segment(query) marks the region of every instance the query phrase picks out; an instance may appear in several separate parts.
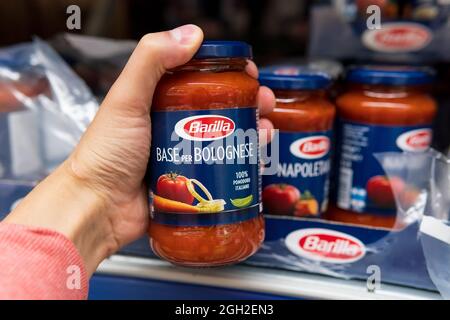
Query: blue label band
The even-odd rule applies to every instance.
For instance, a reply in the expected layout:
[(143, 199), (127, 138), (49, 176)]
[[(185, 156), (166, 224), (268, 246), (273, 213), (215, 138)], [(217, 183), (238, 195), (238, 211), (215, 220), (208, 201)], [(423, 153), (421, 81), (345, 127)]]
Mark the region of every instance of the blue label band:
[[(324, 131), (296, 133), (288, 132), (279, 132), (279, 150), (273, 150), (272, 152), (279, 151), (279, 161), (276, 174), (263, 176), (263, 201), (265, 213), (270, 214), (287, 215), (301, 217), (317, 217), (328, 208), (328, 200), (330, 165), (330, 153), (332, 137), (332, 130)], [(271, 150), (271, 143), (266, 147)], [(289, 203), (283, 202), (287, 199), (282, 197), (289, 199)], [(278, 196), (273, 194), (278, 192)]]
[(257, 107), (239, 108), (159, 112), (152, 112), (152, 142), (148, 173), (148, 184), (150, 189), (157, 197), (153, 202), (151, 216), (156, 222), (178, 226), (203, 226), (241, 222), (255, 217), (259, 213), (260, 197), (259, 157), (257, 123)]
[(153, 212), (152, 217), (152, 221), (162, 224), (177, 226), (208, 226), (223, 225), (243, 222), (255, 218), (261, 213), (260, 206), (258, 204), (241, 210), (225, 211), (217, 213), (204, 213), (200, 214), (178, 213), (169, 213)]
[(395, 198), (390, 188), (391, 180), (394, 176), (397, 189), (406, 187), (400, 178), (404, 169), (403, 164), (384, 162), (383, 166), (389, 170), (390, 177), (386, 177), (386, 173), (374, 155), (383, 152), (422, 152), (428, 149), (431, 142), (432, 132), (430, 126), (392, 126), (370, 125), (342, 120), (338, 123), (337, 166), (336, 174), (338, 179), (337, 188), (337, 205), (342, 209), (351, 210), (355, 212), (367, 213), (386, 216), (395, 216), (397, 212)]

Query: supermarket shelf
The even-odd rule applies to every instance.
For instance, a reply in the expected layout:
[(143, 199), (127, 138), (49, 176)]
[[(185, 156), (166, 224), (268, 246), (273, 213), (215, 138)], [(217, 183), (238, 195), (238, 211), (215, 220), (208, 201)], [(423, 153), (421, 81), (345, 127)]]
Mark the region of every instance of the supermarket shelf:
[(119, 255), (115, 255), (103, 262), (97, 270), (97, 274), (122, 276), (136, 278), (206, 286), (230, 289), (235, 289), (302, 299), (403, 299), (441, 299), (438, 293), (384, 284), (374, 292), (368, 292), (364, 281), (335, 279), (329, 277), (296, 272), (253, 267), (240, 265), (213, 269), (192, 269), (177, 267), (160, 260)]

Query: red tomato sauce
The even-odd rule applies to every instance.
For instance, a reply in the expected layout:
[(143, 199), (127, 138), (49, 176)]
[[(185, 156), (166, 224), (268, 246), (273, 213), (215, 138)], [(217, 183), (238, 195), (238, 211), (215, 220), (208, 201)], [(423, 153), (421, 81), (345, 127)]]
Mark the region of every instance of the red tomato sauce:
[[(257, 81), (251, 77), (245, 72), (246, 60), (239, 58), (195, 60), (164, 75), (157, 87), (153, 98), (152, 111), (167, 111), (239, 108), (243, 108), (256, 105), (256, 97), (259, 85)], [(177, 226), (158, 223), (154, 221), (150, 221), (149, 232), (152, 248), (157, 255), (173, 263), (188, 266), (213, 266), (229, 264), (244, 260), (258, 249), (264, 238), (264, 221), (261, 213), (257, 217), (241, 222), (229, 224), (206, 226)]]
[(336, 103), (340, 117), (347, 119), (369, 124), (390, 125), (412, 125), (429, 124), (433, 121), (436, 111), (436, 104), (433, 98), (424, 92), (424, 88), (412, 87), (392, 87), (379, 85), (374, 86), (353, 85), (348, 92), (343, 94), (337, 99)]
[(287, 132), (310, 132), (330, 130), (332, 128), (335, 114), (335, 108), (333, 104), (326, 99), (324, 90), (308, 91), (298, 91), (274, 90), (277, 100), (276, 109), (266, 117), (271, 120), (275, 128)]

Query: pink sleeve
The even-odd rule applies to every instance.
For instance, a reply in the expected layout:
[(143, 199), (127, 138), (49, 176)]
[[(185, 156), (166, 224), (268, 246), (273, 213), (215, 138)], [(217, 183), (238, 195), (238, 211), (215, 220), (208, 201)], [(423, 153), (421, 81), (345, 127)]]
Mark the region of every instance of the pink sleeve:
[(88, 291), (88, 281), (83, 261), (73, 243), (63, 235), (51, 230), (4, 223), (0, 224), (0, 299), (86, 299)]

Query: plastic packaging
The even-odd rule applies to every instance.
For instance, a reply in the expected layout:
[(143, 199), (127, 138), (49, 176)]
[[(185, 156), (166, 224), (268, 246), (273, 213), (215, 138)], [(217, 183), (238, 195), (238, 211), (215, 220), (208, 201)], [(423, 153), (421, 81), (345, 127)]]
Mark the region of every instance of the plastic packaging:
[[(436, 287), (444, 298), (450, 299), (450, 228), (449, 224), (450, 218), (450, 160), (444, 155), (433, 150), (429, 151), (423, 154), (399, 153), (384, 153), (376, 155), (386, 172), (389, 178), (397, 177), (405, 182), (403, 190), (398, 190), (394, 192), (397, 204), (397, 216), (396, 227), (401, 228), (416, 222), (420, 223), (419, 235), (423, 250), (429, 275)], [(391, 163), (401, 163), (403, 168), (400, 172), (392, 169)]]
[(98, 108), (98, 104), (87, 86), (46, 43), (36, 38), (32, 43), (22, 44), (0, 50), (0, 142), (2, 146), (0, 153), (0, 180), (36, 181), (41, 179), (68, 156), (93, 118)]
[(421, 234), (421, 242), (425, 254), (429, 275), (444, 299), (450, 299), (450, 270), (449, 266), (450, 258), (450, 226), (448, 222), (429, 216), (425, 216), (422, 221), (420, 230)]

